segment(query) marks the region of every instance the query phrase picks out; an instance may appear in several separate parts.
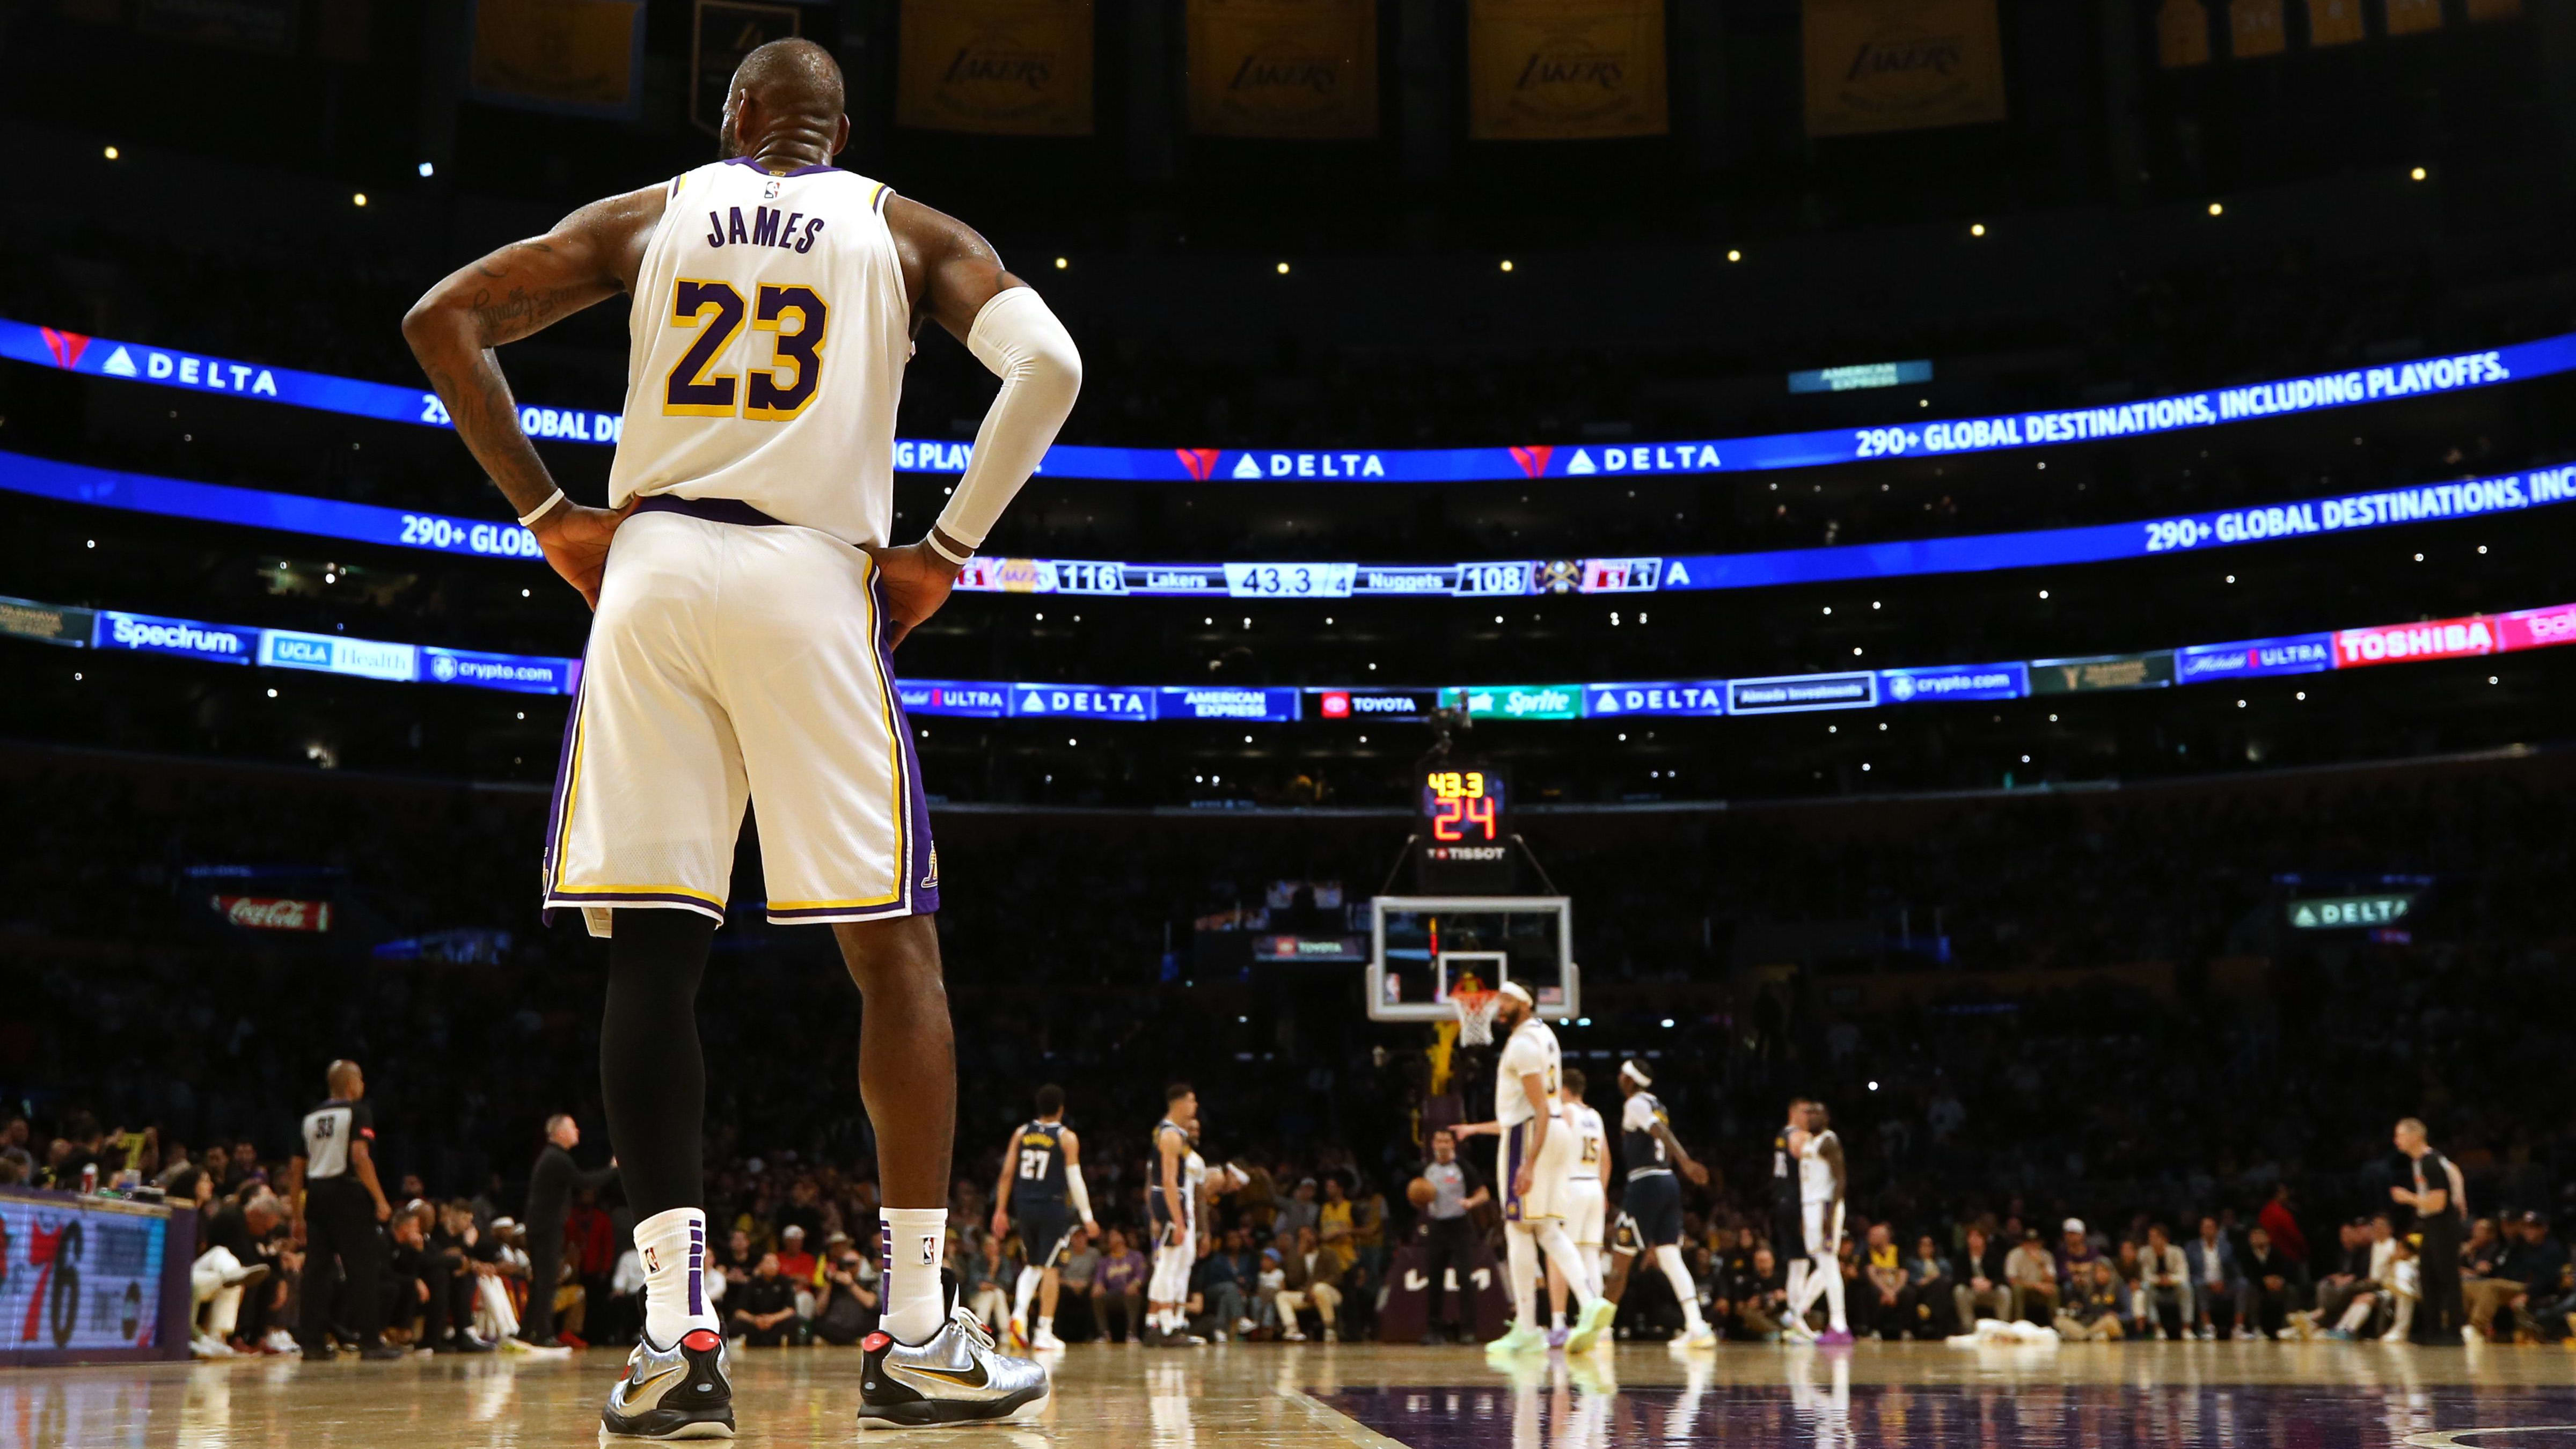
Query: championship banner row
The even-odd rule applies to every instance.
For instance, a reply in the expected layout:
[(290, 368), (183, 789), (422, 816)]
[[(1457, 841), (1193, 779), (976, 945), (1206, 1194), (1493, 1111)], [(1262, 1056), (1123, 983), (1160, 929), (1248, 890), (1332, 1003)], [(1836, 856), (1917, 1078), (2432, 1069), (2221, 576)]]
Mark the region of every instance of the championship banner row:
[[(1363, 484), (1521, 482), (1537, 479), (1620, 478), (1793, 469), (1915, 456), (1967, 454), (2187, 431), (2241, 421), (2469, 390), (2576, 371), (2576, 333), (2494, 349), (2103, 406), (1728, 439), (1604, 445), (1527, 444), (1443, 449), (1136, 448), (1057, 444), (1037, 469), (1042, 476), (1118, 482)], [(423, 426), (453, 426), (434, 392), (113, 340), (0, 318), (0, 357), (79, 373)], [(520, 408), (523, 430), (540, 441), (613, 446), (623, 420), (618, 413), (528, 404)], [(894, 445), (897, 472), (948, 477), (964, 472), (972, 443), (902, 438)]]
[[(1315, 687), (1139, 686), (917, 679), (897, 681), (901, 703), (911, 716), (1147, 723), (1162, 721), (1250, 723), (1405, 721), (1452, 709), (1475, 719), (1556, 721), (1640, 717), (1718, 718), (2158, 688), (2437, 659), (2466, 658), (2576, 643), (2576, 602), (2509, 613), (2098, 656), (1732, 679), (1417, 687)], [(214, 663), (311, 671), (400, 683), (435, 683), (527, 694), (570, 695), (579, 689), (579, 659), (497, 654), (0, 599), (0, 635), (68, 646), (175, 656)]]
[[(2130, 522), (2005, 533), (1737, 554), (1469, 561), (1446, 564), (1271, 562), (1193, 564), (989, 557), (970, 560), (956, 586), (966, 592), (1193, 599), (1502, 598), (1695, 592), (2097, 563), (2465, 518), (2512, 514), (2576, 501), (2576, 464), (2487, 477)], [(481, 520), (123, 472), (0, 452), (0, 491), (163, 516), (477, 557), (538, 560), (535, 535), (511, 521)]]

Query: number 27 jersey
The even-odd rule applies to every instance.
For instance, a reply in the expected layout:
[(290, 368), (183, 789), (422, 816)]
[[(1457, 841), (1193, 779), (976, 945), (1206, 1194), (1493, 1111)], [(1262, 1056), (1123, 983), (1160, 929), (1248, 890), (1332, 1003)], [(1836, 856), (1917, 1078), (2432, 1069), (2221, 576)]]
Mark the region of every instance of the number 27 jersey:
[(740, 158), (696, 168), (670, 181), (664, 216), (648, 241), (631, 304), (629, 385), (610, 483), (612, 507), (640, 494), (740, 500), (785, 523), (815, 528), (855, 545), (885, 543), (891, 528), (894, 430), (903, 370), (912, 352), (909, 297), (884, 211), (893, 193), (881, 183), (829, 166), (808, 166), (778, 177)]

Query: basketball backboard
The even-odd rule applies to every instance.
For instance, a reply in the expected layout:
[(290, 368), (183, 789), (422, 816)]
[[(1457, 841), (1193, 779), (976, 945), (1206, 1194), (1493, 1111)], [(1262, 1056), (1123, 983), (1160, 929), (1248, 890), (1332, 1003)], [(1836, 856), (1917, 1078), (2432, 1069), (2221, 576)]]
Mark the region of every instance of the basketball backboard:
[(1566, 897), (1376, 897), (1372, 902), (1372, 955), (1365, 982), (1370, 1017), (1386, 1021), (1438, 1021), (1455, 1019), (1448, 995), (1472, 975), (1476, 987), (1490, 990), (1515, 980), (1532, 993), (1541, 1017), (1568, 1020), (1580, 1014), (1579, 971), (1571, 956), (1571, 902)]

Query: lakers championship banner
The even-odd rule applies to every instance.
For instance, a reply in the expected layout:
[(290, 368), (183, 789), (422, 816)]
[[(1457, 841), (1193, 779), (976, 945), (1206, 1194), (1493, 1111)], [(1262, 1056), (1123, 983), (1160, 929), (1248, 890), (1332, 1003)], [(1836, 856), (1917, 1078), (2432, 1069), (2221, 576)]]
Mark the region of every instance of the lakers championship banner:
[(2385, 0), (2387, 33), (2391, 36), (2429, 31), (2441, 28), (2444, 22), (2442, 0)]
[(1190, 129), (1204, 135), (1263, 138), (1362, 139), (1379, 134), (1376, 0), (1191, 0), (1188, 16)]
[(2361, 9), (2362, 0), (2307, 0), (2309, 42), (2312, 47), (2324, 47), (2362, 42), (2367, 36)]
[(1803, 25), (1806, 72), (1806, 123), (1810, 136), (1850, 135), (1995, 122), (2006, 117), (2006, 98), (1995, 0), (1805, 0)]
[(1663, 0), (1472, 0), (1469, 11), (1470, 135), (1479, 140), (1591, 139), (1661, 135), (1669, 131)]
[[(2155, 20), (2160, 65), (2165, 68), (2183, 68), (2207, 64), (2211, 58), (2208, 12), (2199, 0), (2163, 0)], [(2340, 0), (2340, 3), (2357, 4), (2359, 0)]]
[(2230, 0), (2231, 55), (2239, 60), (2283, 53), (2287, 44), (2283, 0)]
[(912, 128), (993, 134), (1079, 136), (1093, 132), (1093, 8), (1090, 0), (904, 0), (900, 14), (897, 122)]
[(518, 108), (624, 119), (640, 117), (645, 8), (639, 0), (477, 0), (474, 10), (468, 93), (475, 100)]

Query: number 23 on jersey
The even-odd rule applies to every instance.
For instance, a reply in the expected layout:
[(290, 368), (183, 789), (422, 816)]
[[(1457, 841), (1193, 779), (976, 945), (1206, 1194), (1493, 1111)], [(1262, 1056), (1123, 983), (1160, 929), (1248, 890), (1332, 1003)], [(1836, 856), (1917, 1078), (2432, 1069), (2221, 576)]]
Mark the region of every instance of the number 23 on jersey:
[[(736, 417), (761, 421), (786, 421), (797, 417), (816, 395), (830, 308), (813, 288), (794, 284), (760, 284), (750, 306), (731, 282), (682, 278), (675, 281), (669, 325), (698, 328), (699, 336), (666, 377), (664, 411), (665, 416)], [(710, 371), (749, 321), (752, 329), (772, 333), (771, 367), (746, 369), (744, 375)]]

